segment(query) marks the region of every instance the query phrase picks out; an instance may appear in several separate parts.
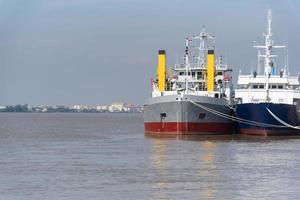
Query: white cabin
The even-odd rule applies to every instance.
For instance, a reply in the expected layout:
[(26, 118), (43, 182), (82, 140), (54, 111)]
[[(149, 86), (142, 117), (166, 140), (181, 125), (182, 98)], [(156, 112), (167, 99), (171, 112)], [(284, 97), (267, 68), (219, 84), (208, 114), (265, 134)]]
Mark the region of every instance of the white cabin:
[[(238, 78), (237, 88), (235, 91), (235, 98), (238, 103), (259, 103), (268, 101), (269, 102), (275, 103), (296, 104), (300, 99), (300, 91), (299, 76), (284, 76), (280, 77), (279, 75), (274, 75), (269, 77), (269, 86), (270, 87), (266, 88), (266, 76), (262, 75), (258, 75), (255, 77), (252, 75), (240, 75)], [(266, 99), (266, 95), (268, 95), (268, 99)]]

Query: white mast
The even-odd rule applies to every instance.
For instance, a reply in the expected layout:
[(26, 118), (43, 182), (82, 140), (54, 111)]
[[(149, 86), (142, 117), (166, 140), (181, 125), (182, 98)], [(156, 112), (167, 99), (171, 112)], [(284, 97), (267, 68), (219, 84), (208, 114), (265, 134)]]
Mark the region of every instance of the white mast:
[(189, 62), (188, 53), (189, 49), (188, 51), (189, 42), (189, 38), (186, 38), (186, 42), (185, 57), (184, 56), (185, 63), (185, 68), (186, 72), (185, 79), (186, 94), (188, 94), (188, 82), (189, 84), (188, 78), (188, 74), (190, 66)]
[(205, 26), (204, 24), (202, 30), (199, 35), (195, 36), (193, 36), (193, 39), (198, 39), (200, 40), (200, 44), (199, 47), (195, 47), (199, 50), (199, 54), (198, 57), (194, 57), (196, 58), (198, 62), (197, 61), (197, 66), (200, 68), (205, 65), (206, 61), (206, 52), (208, 51), (208, 47), (207, 43), (208, 39), (212, 39), (214, 43), (214, 41), (216, 37), (211, 35), (210, 34), (206, 32)]
[(265, 86), (266, 92), (266, 99), (267, 103), (270, 99), (269, 96), (269, 79), (272, 72), (273, 71), (275, 70), (274, 62), (274, 58), (278, 57), (277, 56), (272, 54), (272, 49), (275, 48), (283, 48), (286, 46), (274, 46), (273, 44), (272, 35), (273, 37), (272, 28), (272, 12), (270, 9), (268, 10), (267, 19), (268, 23), (267, 32), (268, 33), (264, 34), (265, 38), (265, 44), (264, 46), (260, 46), (256, 45), (254, 47), (258, 48), (258, 52), (261, 49), (263, 49), (264, 54), (259, 54), (258, 57), (264, 59), (264, 74), (266, 78), (266, 82)]
[(286, 49), (285, 55), (286, 53), (285, 58), (285, 63), (284, 74), (286, 77), (289, 73), (288, 64), (288, 46)]

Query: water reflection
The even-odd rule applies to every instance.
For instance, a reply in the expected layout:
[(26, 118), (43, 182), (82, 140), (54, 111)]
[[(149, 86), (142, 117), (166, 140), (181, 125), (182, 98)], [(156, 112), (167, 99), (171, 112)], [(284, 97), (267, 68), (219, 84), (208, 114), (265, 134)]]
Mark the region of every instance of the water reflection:
[[(175, 137), (151, 137), (152, 146), (151, 161), (155, 173), (155, 177), (154, 183), (152, 187), (153, 191), (153, 199), (170, 199), (171, 194), (168, 193), (168, 190), (180, 185), (182, 182), (186, 182), (186, 184), (193, 183), (198, 183), (192, 186), (197, 188), (192, 188), (199, 191), (198, 196), (202, 199), (212, 199), (216, 196), (217, 190), (216, 184), (219, 178), (219, 173), (217, 172), (216, 159), (216, 155), (217, 143), (213, 141), (203, 141), (191, 148), (195, 150), (192, 155), (184, 149), (185, 158), (182, 162), (187, 162), (181, 166), (178, 172), (184, 173), (185, 167), (190, 165), (190, 161), (194, 159), (195, 165), (197, 162), (197, 167), (188, 171), (193, 174), (192, 179), (184, 178), (180, 181), (176, 183), (170, 182), (170, 177), (176, 177), (180, 174), (170, 174), (170, 171), (174, 168), (169, 166), (168, 160), (172, 159), (168, 157), (169, 153), (168, 152), (172, 147), (177, 149), (177, 147), (174, 147), (174, 140), (177, 139), (187, 140), (196, 139), (203, 139), (205, 138)], [(176, 155), (176, 157), (172, 160), (180, 159), (180, 155)], [(220, 137), (217, 139), (229, 139), (226, 137)], [(185, 188), (189, 189), (186, 185)], [(195, 170), (195, 173), (192, 171)], [(172, 173), (176, 173), (175, 171)]]
[[(266, 192), (275, 185), (277, 190), (281, 190), (282, 186), (287, 187), (294, 179), (290, 169), (295, 169), (299, 159), (295, 161), (297, 150), (292, 151), (294, 147), (289, 147), (298, 142), (294, 139), (300, 139), (300, 136), (278, 137), (274, 136), (272, 137), (229, 135), (199, 136), (169, 136), (165, 137), (159, 136), (146, 136), (151, 142), (151, 154), (150, 158), (153, 177), (151, 184), (151, 195), (152, 199), (231, 199), (232, 195), (236, 195), (238, 199), (244, 199), (249, 196), (254, 197), (256, 195), (263, 196), (263, 193), (271, 196), (275, 194)], [(262, 181), (259, 180), (266, 179)]]
[(180, 140), (197, 141), (207, 141), (222, 140), (226, 141), (227, 140), (229, 141), (235, 139), (236, 137), (236, 135), (153, 135), (145, 134), (145, 137), (151, 139), (169, 140)]
[(294, 136), (261, 136), (249, 135), (234, 134), (230, 135), (145, 135), (146, 138), (170, 140), (177, 140), (198, 141), (234, 141), (255, 142), (264, 142), (278, 140), (279, 140), (300, 139), (300, 135), (298, 136), (292, 135)]
[[(201, 153), (199, 160), (199, 176), (201, 180), (203, 179), (206, 183), (203, 188), (200, 192), (200, 197), (203, 199), (212, 199), (215, 197), (216, 189), (215, 180), (217, 180), (219, 175), (216, 170), (215, 157), (216, 143), (212, 141), (205, 141), (200, 143)], [(208, 182), (207, 180), (214, 180)]]
[(165, 179), (167, 170), (167, 166), (166, 149), (169, 141), (168, 140), (164, 140), (154, 139), (153, 142), (153, 147), (152, 151), (151, 158), (152, 165), (155, 171), (156, 176), (154, 176), (159, 178), (156, 180), (154, 180), (154, 184), (152, 189), (154, 190), (153, 197), (153, 199), (165, 199), (165, 195), (163, 192), (163, 188), (164, 190), (167, 186), (167, 182)]

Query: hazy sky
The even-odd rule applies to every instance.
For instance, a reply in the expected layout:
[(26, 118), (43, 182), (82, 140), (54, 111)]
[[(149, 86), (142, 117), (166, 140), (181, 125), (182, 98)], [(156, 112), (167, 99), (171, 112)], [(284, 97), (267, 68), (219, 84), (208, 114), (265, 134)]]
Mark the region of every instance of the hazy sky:
[(150, 95), (150, 78), (155, 76), (158, 49), (166, 49), (168, 65), (172, 65), (183, 56), (184, 50), (185, 37), (194, 35), (200, 31), (204, 23), (208, 31), (217, 37), (216, 43), (217, 51), (227, 57), (227, 62), (237, 75), (240, 69), (245, 73), (249, 73), (256, 62), (256, 50), (252, 48), (253, 40), (263, 41), (262, 35), (266, 27), (266, 11), (268, 7), (273, 10), (274, 30), (274, 37), (279, 45), (289, 43), (289, 53), (290, 73), (300, 73), (299, 45), (300, 41), (300, 1), (292, 0), (188, 0), (76, 0), (0, 0), (0, 105), (13, 104), (23, 104), (27, 103), (33, 105), (46, 104), (50, 105), (63, 104), (108, 104), (114, 101), (121, 101), (138, 104), (142, 104)]

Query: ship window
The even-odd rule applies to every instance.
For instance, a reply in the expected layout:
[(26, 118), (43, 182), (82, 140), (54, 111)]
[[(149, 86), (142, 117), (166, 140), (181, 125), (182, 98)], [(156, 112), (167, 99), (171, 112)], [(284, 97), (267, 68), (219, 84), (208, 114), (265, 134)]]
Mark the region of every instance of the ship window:
[(217, 72), (217, 75), (223, 75), (223, 73), (221, 72)]
[(215, 98), (219, 98), (219, 94), (217, 93), (215, 93)]
[(200, 113), (199, 115), (199, 119), (204, 119), (206, 117), (206, 113)]
[(264, 85), (259, 85), (259, 89), (264, 89)]
[(179, 75), (184, 75), (184, 72), (179, 72)]
[(258, 87), (258, 85), (253, 85), (253, 89), (257, 89)]
[(195, 77), (195, 72), (192, 72), (192, 77)]
[(272, 85), (271, 87), (272, 89), (276, 89), (277, 87), (277, 85)]
[(197, 72), (197, 80), (200, 80), (202, 75), (202, 72)]
[(160, 113), (160, 118), (166, 118), (167, 117), (166, 113)]
[(238, 85), (238, 89), (247, 89), (248, 87), (248, 85), (244, 84), (240, 84), (242, 85)]
[(278, 85), (278, 89), (283, 89), (283, 85)]

